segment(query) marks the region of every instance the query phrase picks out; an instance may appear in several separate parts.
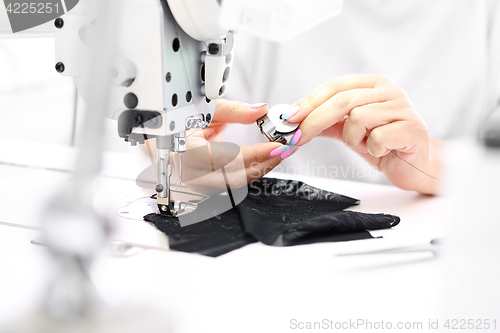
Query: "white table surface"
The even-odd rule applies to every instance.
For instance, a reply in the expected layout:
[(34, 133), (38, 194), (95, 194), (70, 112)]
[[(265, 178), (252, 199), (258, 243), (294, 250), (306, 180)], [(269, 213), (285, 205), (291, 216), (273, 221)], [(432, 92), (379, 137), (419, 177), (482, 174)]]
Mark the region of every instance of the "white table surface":
[[(146, 250), (129, 257), (104, 256), (96, 262), (93, 277), (105, 300), (113, 304), (135, 302), (152, 304), (164, 310), (177, 332), (291, 332), (291, 319), (303, 322), (317, 322), (325, 319), (337, 322), (362, 319), (377, 322), (423, 322), (424, 332), (429, 320), (438, 317), (442, 301), (443, 271), (442, 259), (436, 259), (430, 252), (342, 257), (335, 255), (343, 252), (381, 249), (389, 246), (423, 243), (446, 234), (445, 222), (449, 221), (450, 201), (446, 196), (429, 197), (387, 186), (309, 177), (299, 177), (311, 185), (360, 199), (362, 204), (352, 209), (363, 212), (395, 214), (401, 217), (401, 223), (392, 229), (373, 231), (371, 235), (383, 238), (337, 243), (323, 243), (291, 247), (273, 247), (255, 243), (216, 258), (167, 250), (166, 238), (152, 226), (143, 222), (115, 217), (117, 232), (113, 239), (132, 243)], [(57, 162), (44, 150), (45, 162), (27, 162), (22, 166), (16, 165), (13, 153), (5, 146), (0, 146), (3, 156), (0, 166), (0, 263), (2, 270), (0, 277), (0, 325), (14, 318), (33, 306), (43, 293), (46, 279), (50, 273), (44, 254), (44, 248), (30, 243), (38, 234), (36, 222), (46, 200), (71, 175), (61, 171), (69, 167)], [(151, 191), (137, 188), (133, 180), (101, 176), (100, 181), (103, 197), (112, 196), (110, 211)]]

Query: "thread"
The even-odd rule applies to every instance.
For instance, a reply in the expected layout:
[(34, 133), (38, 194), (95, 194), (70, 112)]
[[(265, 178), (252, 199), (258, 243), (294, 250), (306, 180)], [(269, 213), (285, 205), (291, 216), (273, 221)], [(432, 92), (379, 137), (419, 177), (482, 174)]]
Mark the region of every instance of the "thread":
[(427, 176), (440, 182), (444, 182), (443, 181), (431, 175), (430, 175), (422, 170), (418, 168), (414, 165), (404, 159), (396, 154), (394, 151), (395, 150), (390, 150), (391, 153), (399, 159), (406, 163), (423, 174)]

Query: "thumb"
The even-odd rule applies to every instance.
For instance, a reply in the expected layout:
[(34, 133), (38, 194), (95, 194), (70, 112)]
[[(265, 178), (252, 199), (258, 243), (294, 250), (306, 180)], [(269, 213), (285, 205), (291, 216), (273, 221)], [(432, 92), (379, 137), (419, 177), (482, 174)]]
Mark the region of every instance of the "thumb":
[(218, 99), (217, 101), (215, 113), (214, 117), (214, 121), (226, 123), (231, 123), (250, 124), (255, 122), (269, 111), (269, 108), (266, 103), (252, 104), (252, 105), (245, 103), (223, 99)]

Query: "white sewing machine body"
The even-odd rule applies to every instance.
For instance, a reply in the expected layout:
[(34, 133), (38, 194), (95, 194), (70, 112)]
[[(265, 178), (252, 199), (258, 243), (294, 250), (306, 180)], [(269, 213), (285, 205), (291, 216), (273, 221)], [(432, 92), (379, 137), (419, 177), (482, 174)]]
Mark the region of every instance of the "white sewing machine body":
[[(178, 213), (170, 197), (171, 151), (182, 154), (186, 149), (186, 129), (207, 127), (214, 116), (216, 99), (224, 95), (230, 78), (234, 51), (234, 32), (241, 31), (275, 41), (288, 40), (327, 19), (341, 12), (342, 0), (288, 1), (200, 0), (110, 0), (116, 16), (113, 29), (113, 64), (109, 69), (109, 77), (105, 76), (110, 85), (106, 116), (118, 121), (118, 135), (134, 145), (153, 137), (157, 137), (158, 159), (157, 199), (160, 213), (174, 216)], [(96, 10), (99, 6), (99, 0), (80, 0), (76, 7), (56, 20), (15, 34), (1, 34), (8, 31), (5, 12), (0, 14), (0, 36), (9, 37), (54, 35), (56, 48), (55, 69), (62, 75), (73, 77), (84, 100), (88, 100), (92, 85), (96, 75), (94, 65), (101, 55), (97, 41), (100, 37)]]

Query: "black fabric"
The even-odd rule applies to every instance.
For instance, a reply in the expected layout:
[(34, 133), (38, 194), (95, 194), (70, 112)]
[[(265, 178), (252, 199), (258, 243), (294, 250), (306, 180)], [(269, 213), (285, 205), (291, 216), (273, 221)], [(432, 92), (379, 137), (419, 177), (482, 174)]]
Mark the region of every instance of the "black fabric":
[[(351, 206), (359, 204), (359, 200), (319, 189), (298, 181), (263, 178), (248, 184), (248, 196), (234, 208), (214, 217), (198, 223), (182, 227), (176, 218), (152, 214), (145, 215), (144, 219), (152, 223), (160, 230), (169, 236), (170, 249), (188, 252), (194, 252), (215, 257), (254, 242), (259, 241), (268, 245), (283, 246), (373, 238), (367, 230), (390, 228), (398, 224), (400, 220), (397, 216), (382, 214), (369, 214), (343, 210)], [(198, 209), (210, 209), (210, 199), (202, 203)]]
[(154, 213), (146, 215), (144, 219), (152, 223), (161, 231), (168, 235), (170, 248), (176, 250), (186, 252), (196, 252), (205, 255), (215, 257), (246, 245), (257, 241), (252, 235), (245, 233), (237, 211), (235, 208), (207, 220), (193, 224), (181, 227), (177, 218), (162, 216)]

